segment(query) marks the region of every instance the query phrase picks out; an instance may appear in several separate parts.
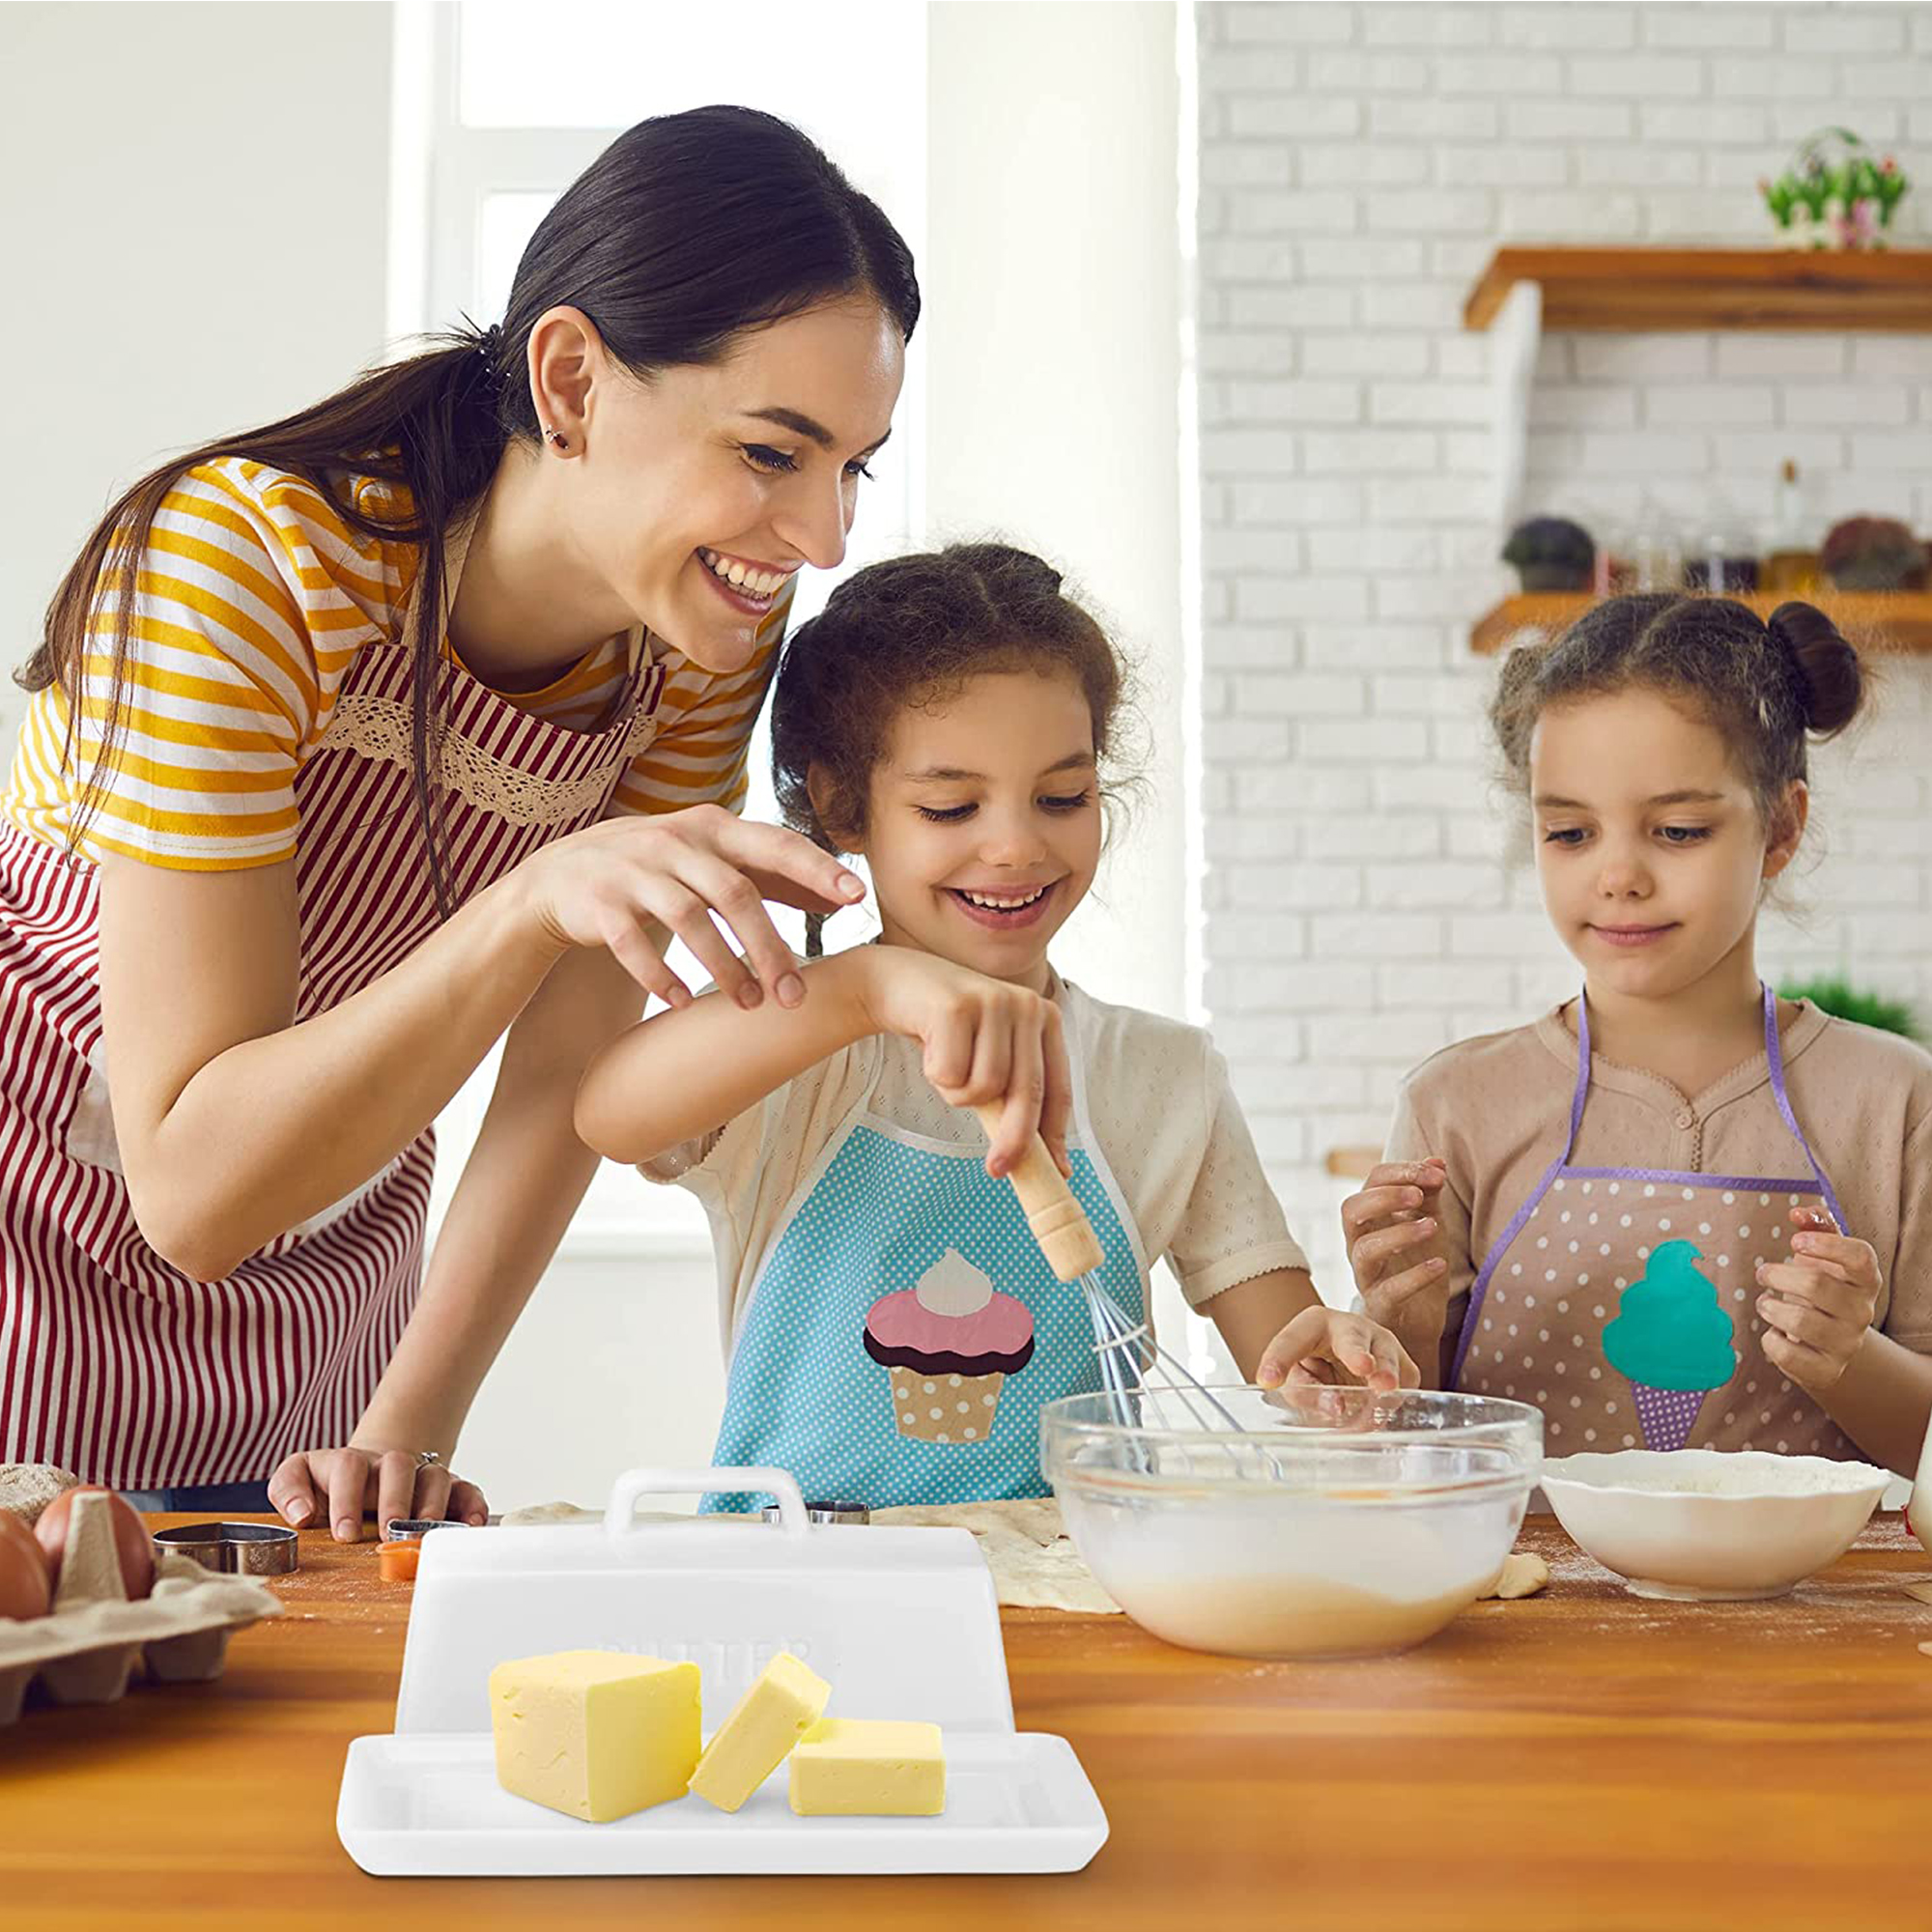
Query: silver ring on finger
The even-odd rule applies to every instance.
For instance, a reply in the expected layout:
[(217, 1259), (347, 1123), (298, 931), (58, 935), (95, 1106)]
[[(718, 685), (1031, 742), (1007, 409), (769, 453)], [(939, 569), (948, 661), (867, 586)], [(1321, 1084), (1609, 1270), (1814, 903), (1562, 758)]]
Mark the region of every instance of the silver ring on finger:
[(418, 1471), (426, 1468), (439, 1467), (446, 1467), (439, 1451), (432, 1449), (418, 1452), (415, 1461), (415, 1465)]

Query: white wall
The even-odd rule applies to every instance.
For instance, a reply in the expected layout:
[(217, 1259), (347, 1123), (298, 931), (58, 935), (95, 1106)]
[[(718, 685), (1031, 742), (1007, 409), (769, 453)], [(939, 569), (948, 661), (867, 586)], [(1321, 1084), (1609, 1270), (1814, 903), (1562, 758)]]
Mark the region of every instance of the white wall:
[(10, 677), (38, 642), (46, 603), (88, 530), (118, 491), (171, 451), (298, 407), (339, 385), (382, 350), (385, 270), (390, 9), (386, 4), (177, 5), (21, 4), (0, 7), (0, 221), (9, 259), (8, 298), (0, 304), (0, 366), (8, 370), (11, 461), (0, 475), (0, 740), (9, 755), (24, 698)]
[(1099, 997), (1178, 1014), (1184, 1010), (1180, 670), (1179, 396), (1179, 111), (1175, 11), (1171, 4), (977, 4), (977, 0), (939, 0), (928, 9), (928, 246), (922, 268), (927, 390), (927, 526), (932, 543), (997, 532), (1058, 562), (1141, 668), (1148, 746), (1146, 805), (1127, 822), (1087, 911), (1075, 918), (1056, 957)]
[[(1467, 625), (1509, 586), (1492, 524), (1491, 338), (1461, 329), (1463, 298), (1498, 240), (1767, 242), (1754, 185), (1818, 126), (1850, 124), (1922, 179), (1901, 207), (1901, 240), (1921, 248), (1932, 234), (1932, 7), (1743, 4), (1719, 5), (1205, 5), (1200, 8), (1202, 480), (1204, 505), (1208, 1004), (1293, 1219), (1337, 1286), (1336, 1195), (1318, 1165), (1331, 1146), (1380, 1141), (1400, 1072), (1454, 1037), (1518, 1022), (1571, 990), (1577, 970), (1546, 930), (1528, 871), (1508, 865), (1480, 715), (1493, 668), (1467, 652)], [(1802, 462), (1821, 517), (1868, 508), (1932, 526), (1932, 341), (1901, 335), (1579, 335), (1547, 337), (1531, 406), (1529, 503), (1633, 515), (1645, 499), (1694, 523), (1717, 498), (1760, 519), (1780, 459)], [(1763, 951), (1770, 973), (1835, 966), (1932, 1009), (1932, 745), (1926, 659), (1891, 666), (1879, 717), (1860, 738), (1816, 759), (1815, 866), (1798, 884), (1808, 922), (1768, 921)]]

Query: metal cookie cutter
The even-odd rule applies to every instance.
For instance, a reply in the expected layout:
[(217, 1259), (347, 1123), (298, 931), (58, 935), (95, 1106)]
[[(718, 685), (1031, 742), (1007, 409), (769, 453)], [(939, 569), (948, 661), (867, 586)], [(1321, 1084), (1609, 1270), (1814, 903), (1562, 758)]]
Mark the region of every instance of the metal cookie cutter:
[(474, 1526), (461, 1520), (442, 1519), (391, 1519), (383, 1526), (382, 1541), (399, 1543), (419, 1543), (430, 1531), (455, 1527), (469, 1528)]
[[(848, 1500), (808, 1500), (805, 1506), (809, 1522), (815, 1524), (866, 1524), (869, 1522), (869, 1511), (867, 1506)], [(765, 1521), (777, 1521), (781, 1519), (779, 1505), (771, 1504), (762, 1508), (761, 1517)]]
[(469, 1528), (468, 1523), (441, 1519), (391, 1519), (384, 1524), (378, 1557), (380, 1575), (384, 1580), (393, 1582), (414, 1582), (422, 1546), (431, 1531), (455, 1527)]
[(298, 1569), (297, 1531), (282, 1526), (230, 1521), (212, 1521), (176, 1526), (155, 1532), (152, 1541), (158, 1551), (174, 1550), (189, 1556), (211, 1571), (256, 1576), (285, 1576)]

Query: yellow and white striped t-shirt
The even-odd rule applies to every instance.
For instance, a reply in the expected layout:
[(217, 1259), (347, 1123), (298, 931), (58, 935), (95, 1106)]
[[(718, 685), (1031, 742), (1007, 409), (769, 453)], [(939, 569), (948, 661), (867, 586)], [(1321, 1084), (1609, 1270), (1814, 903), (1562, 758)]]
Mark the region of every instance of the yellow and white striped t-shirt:
[[(181, 870), (229, 870), (272, 864), (294, 856), (298, 838), (294, 776), (322, 741), (356, 652), (369, 642), (400, 641), (419, 556), (415, 546), (363, 535), (307, 481), (251, 461), (229, 457), (186, 469), (166, 497), (139, 561), (120, 733), (82, 828), (79, 849), (94, 860), (112, 853)], [(718, 678), (652, 639), (667, 671), (656, 736), (619, 781), (612, 810), (654, 813), (712, 801), (738, 810), (747, 794), (747, 752), (788, 611), (783, 605), (765, 619), (757, 653), (744, 671)], [(65, 846), (95, 766), (107, 711), (116, 589), (97, 595), (79, 726), (69, 756), (70, 705), (57, 684), (39, 692), (28, 708), (0, 814), (33, 838)], [(505, 701), (570, 729), (602, 724), (629, 668), (627, 640), (617, 636), (597, 646), (551, 685)], [(408, 492), (375, 478), (350, 478), (344, 486), (360, 512), (387, 522), (409, 515)]]

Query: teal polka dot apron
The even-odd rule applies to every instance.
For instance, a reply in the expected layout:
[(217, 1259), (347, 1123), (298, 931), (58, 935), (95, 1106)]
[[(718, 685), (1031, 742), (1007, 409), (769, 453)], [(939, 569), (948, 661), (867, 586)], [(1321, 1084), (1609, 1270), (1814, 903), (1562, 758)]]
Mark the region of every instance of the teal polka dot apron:
[[(1047, 1401), (1099, 1389), (1094, 1332), (1079, 1284), (1061, 1284), (1046, 1265), (1009, 1181), (985, 1175), (983, 1144), (951, 1145), (912, 1132), (873, 1112), (877, 1082), (809, 1172), (757, 1272), (730, 1357), (725, 1409), (712, 1459), (715, 1466), (773, 1465), (792, 1471), (809, 1498), (854, 1500), (873, 1509), (1048, 1494), (1038, 1463), (1038, 1412)], [(1122, 1196), (1089, 1128), (1082, 1074), (1076, 1058), (1070, 1184), (1106, 1252), (1101, 1281), (1136, 1321), (1146, 1319), (1146, 1268)], [(768, 1497), (721, 1493), (705, 1498), (706, 1511), (755, 1509)]]

